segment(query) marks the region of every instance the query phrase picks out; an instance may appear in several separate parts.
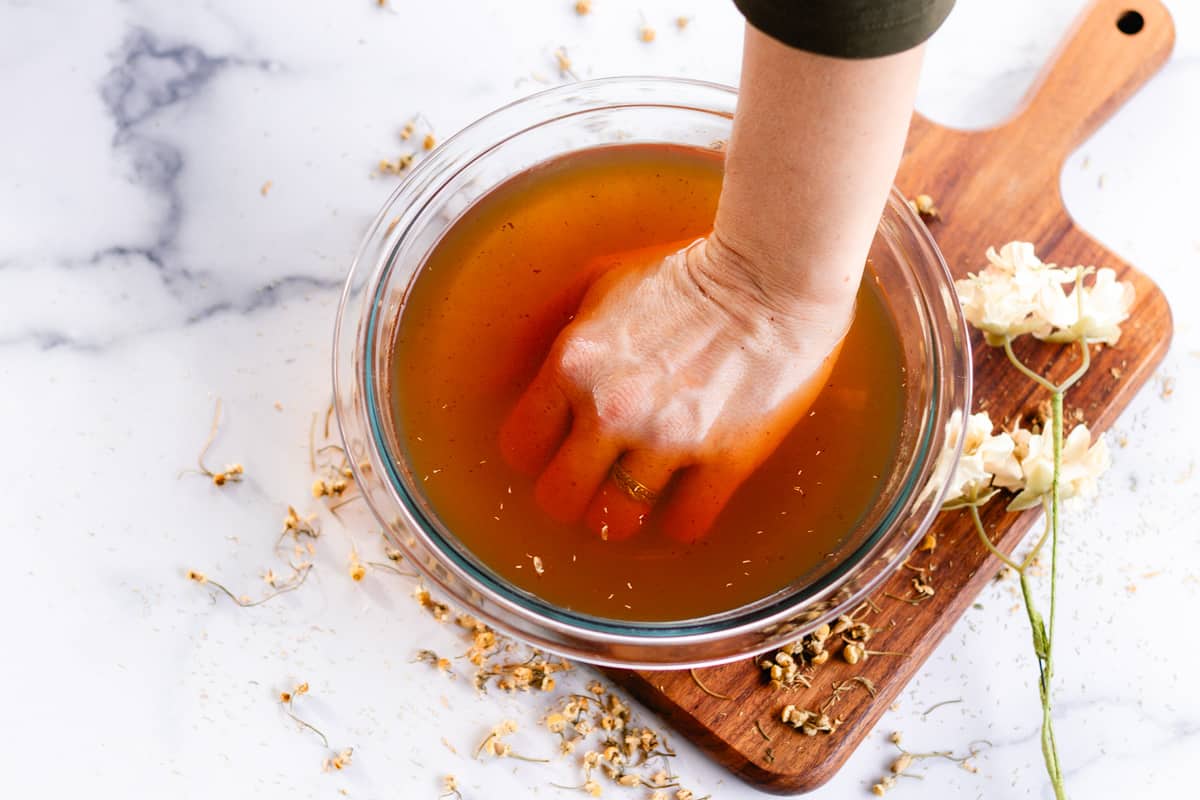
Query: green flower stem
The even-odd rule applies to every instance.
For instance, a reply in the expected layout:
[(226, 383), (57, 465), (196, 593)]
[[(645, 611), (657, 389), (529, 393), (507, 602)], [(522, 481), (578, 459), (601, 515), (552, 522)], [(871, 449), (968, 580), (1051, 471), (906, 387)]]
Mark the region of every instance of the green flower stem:
[(983, 527), (977, 504), (969, 504), (969, 508), (976, 530), (979, 535), (981, 540), (990, 552), (1010, 568), (1020, 574), (1023, 574), (1023, 566), (1019, 565), (1001, 552), (993, 545)]
[[(1086, 338), (1080, 338), (1081, 364), (1065, 381), (1057, 385), (1032, 370), (1020, 361), (1012, 350), (1012, 337), (1006, 337), (1003, 345), (1007, 357), (1016, 369), (1039, 385), (1051, 392), (1051, 431), (1053, 446), (1053, 474), (1049, 496), (1047, 529), (1020, 566), (996, 549), (984, 530), (976, 505), (971, 506), (972, 517), (978, 534), (990, 551), (1018, 573), (1024, 602), (1031, 627), (1034, 649), (1039, 669), (1039, 692), (1042, 708), (1041, 745), (1046, 768), (1056, 800), (1067, 800), (1053, 727), (1052, 712), (1053, 642), (1056, 618), (1057, 578), (1057, 550), (1060, 525), (1060, 482), (1063, 441), (1063, 401), (1065, 392), (1083, 376), (1090, 366), (1090, 348)], [(1027, 571), (1047, 540), (1047, 535), (1050, 542), (1050, 602), (1048, 627), (1036, 609)]]
[(1012, 336), (1006, 336), (1003, 345), (1006, 355), (1015, 368), (1028, 378), (1049, 391), (1054, 393), (1058, 388), (1054, 384), (1028, 367), (1017, 358), (1012, 348)]

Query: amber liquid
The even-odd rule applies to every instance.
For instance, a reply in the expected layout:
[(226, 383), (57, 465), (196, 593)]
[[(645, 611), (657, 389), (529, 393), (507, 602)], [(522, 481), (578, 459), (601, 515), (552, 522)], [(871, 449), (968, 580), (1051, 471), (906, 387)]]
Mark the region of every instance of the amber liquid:
[[(558, 332), (569, 321), (584, 290), (583, 265), (605, 254), (703, 236), (711, 229), (723, 172), (719, 154), (699, 149), (650, 145), (617, 145), (564, 156), (511, 179), (470, 207), (438, 244), (414, 281), (394, 346), (391, 388), (394, 422), (417, 484), (442, 522), (480, 562), (506, 580), (556, 606), (599, 617), (645, 621), (688, 619), (734, 609), (826, 572), (877, 495), (892, 468), (901, 415), (902, 378), (896, 333), (872, 279), (863, 281), (854, 321), (828, 384), (804, 418), (763, 466), (740, 488), (706, 537), (690, 545), (670, 539), (650, 520), (634, 537), (606, 542), (582, 526), (553, 522), (534, 503), (532, 478), (512, 470), (501, 456), (497, 437), (503, 421), (533, 377)], [(532, 557), (539, 556), (544, 571), (536, 573)]]

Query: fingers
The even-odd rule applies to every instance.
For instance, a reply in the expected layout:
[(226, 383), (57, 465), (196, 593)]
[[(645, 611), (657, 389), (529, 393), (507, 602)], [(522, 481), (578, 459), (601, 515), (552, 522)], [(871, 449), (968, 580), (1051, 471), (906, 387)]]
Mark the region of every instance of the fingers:
[(644, 494), (657, 495), (664, 490), (678, 465), (673, 461), (645, 450), (635, 450), (624, 454), (617, 462), (619, 469), (610, 469), (609, 475), (591, 501), (584, 516), (585, 523), (589, 529), (608, 540), (618, 540), (628, 538), (638, 531), (653, 507), (655, 498)]
[(598, 426), (583, 422), (577, 419), (565, 441), (536, 482), (535, 498), (544, 511), (559, 522), (572, 522), (580, 519), (593, 496), (610, 471), (612, 463), (620, 454), (621, 448), (615, 440), (600, 433)]
[(756, 464), (741, 465), (715, 463), (695, 466), (679, 474), (669, 496), (657, 511), (663, 532), (675, 539), (687, 543), (695, 542), (706, 535), (735, 492), (754, 471)]
[(553, 362), (548, 358), (543, 364), (534, 380), (521, 397), (501, 428), (500, 435), (501, 453), (512, 467), (526, 474), (535, 475), (545, 467), (569, 431), (571, 418), (569, 401), (556, 384)]

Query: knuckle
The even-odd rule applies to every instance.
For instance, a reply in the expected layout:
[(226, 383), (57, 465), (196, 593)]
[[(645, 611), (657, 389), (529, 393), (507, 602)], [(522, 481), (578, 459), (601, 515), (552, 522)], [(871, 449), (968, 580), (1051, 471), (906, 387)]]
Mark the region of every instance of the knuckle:
[(566, 386), (579, 389), (589, 387), (595, 380), (598, 368), (603, 362), (603, 348), (595, 342), (578, 335), (567, 335), (560, 341), (553, 356), (552, 360), (558, 376)]
[(617, 378), (597, 386), (593, 393), (595, 412), (602, 426), (612, 431), (633, 435), (643, 427), (643, 422), (653, 408), (653, 399), (643, 382), (634, 378)]

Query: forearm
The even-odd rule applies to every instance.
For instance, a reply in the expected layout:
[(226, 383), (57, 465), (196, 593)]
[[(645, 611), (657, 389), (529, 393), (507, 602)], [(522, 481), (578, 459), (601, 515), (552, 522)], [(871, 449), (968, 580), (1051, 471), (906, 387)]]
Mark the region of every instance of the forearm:
[(717, 263), (742, 272), (774, 307), (825, 305), (848, 310), (860, 281), (864, 262), (897, 167), (912, 111), (923, 47), (875, 59), (851, 60), (822, 56), (787, 47), (747, 24), (739, 101), (726, 159), (725, 178), (711, 243)]

